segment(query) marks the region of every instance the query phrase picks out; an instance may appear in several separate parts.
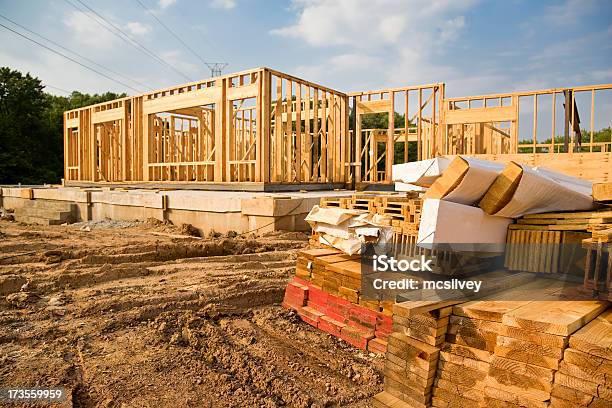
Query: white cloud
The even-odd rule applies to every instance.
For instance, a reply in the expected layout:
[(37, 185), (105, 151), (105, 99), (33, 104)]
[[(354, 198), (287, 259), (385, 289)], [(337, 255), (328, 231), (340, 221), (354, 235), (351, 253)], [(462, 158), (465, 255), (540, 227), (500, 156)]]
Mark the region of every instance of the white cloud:
[(129, 22), (125, 25), (127, 29), (131, 34), (140, 36), (145, 35), (151, 32), (153, 28), (149, 25), (138, 22)]
[(79, 11), (73, 11), (66, 16), (63, 21), (66, 26), (73, 31), (72, 36), (76, 41), (85, 46), (101, 49), (107, 49), (113, 47), (115, 38), (110, 32), (100, 27), (92, 18), (92, 14)]
[[(446, 0), (293, 0), (292, 7), (296, 14), (296, 22), (270, 31), (272, 35), (283, 37), (316, 48), (324, 48), (337, 53), (313, 62), (312, 67), (300, 66), (300, 71), (313, 73), (330, 71), (337, 74), (341, 86), (355, 86), (353, 79), (364, 82), (358, 79), (357, 70), (370, 69), (370, 74), (361, 72), (365, 76), (376, 79), (371, 82), (380, 86), (401, 85), (440, 81), (454, 74), (454, 69), (437, 61), (451, 43), (459, 39), (467, 24), (463, 14), (475, 4), (475, 0), (460, 1)], [(327, 54), (320, 51), (312, 53), (322, 55)], [(353, 61), (347, 60), (350, 55)]]
[(164, 9), (173, 5), (176, 4), (177, 0), (159, 0), (158, 4), (161, 9)]
[(161, 53), (161, 57), (172, 66), (173, 66), (180, 71), (188, 74), (191, 73), (197, 73), (201, 71), (201, 67), (199, 67), (183, 59), (183, 53), (178, 50), (172, 50)]
[(214, 8), (223, 9), (228, 9), (226, 10), (232, 9), (236, 7), (236, 1), (234, 0), (211, 0), (210, 2), (210, 6)]
[[(448, 23), (444, 17), (457, 18), (459, 12), (470, 8), (475, 1), (429, 0), (294, 0), (292, 6), (298, 13), (297, 23), (272, 30), (271, 34), (300, 39), (313, 46), (349, 45), (358, 48), (366, 48), (389, 44), (402, 40), (408, 41), (411, 37), (422, 32), (434, 34), (437, 29), (440, 33)], [(465, 22), (460, 19), (449, 22), (457, 28)]]
[(465, 26), (465, 20), (464, 16), (458, 16), (447, 21), (441, 29), (439, 36), (439, 41), (442, 45), (452, 41), (456, 39), (460, 33), (460, 32)]
[(555, 5), (549, 6), (545, 15), (548, 20), (557, 24), (562, 24), (564, 25), (577, 23), (581, 18), (597, 10), (600, 0), (566, 0), (564, 3)]

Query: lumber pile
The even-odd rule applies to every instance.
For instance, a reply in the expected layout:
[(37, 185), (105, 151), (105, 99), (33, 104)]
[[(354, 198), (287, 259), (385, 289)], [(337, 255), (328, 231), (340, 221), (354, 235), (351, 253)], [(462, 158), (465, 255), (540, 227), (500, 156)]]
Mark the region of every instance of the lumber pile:
[(309, 249), (298, 252), (296, 275), (286, 288), (283, 307), (296, 310), (302, 320), (317, 328), (341, 339), (356, 347), (376, 353), (384, 353), (387, 346), (387, 338), (392, 332), (391, 310), (393, 302), (360, 299), (361, 283), (361, 270), (360, 257), (356, 255), (348, 255), (336, 249), (327, 247)]
[(485, 390), (487, 385), (486, 381), (490, 368), (491, 357), (493, 353), (501, 326), (501, 318), (504, 312), (508, 310), (508, 305), (500, 304), (496, 302), (482, 302), (472, 301), (454, 306), (450, 316), (446, 342), (442, 346), (439, 365), (433, 395), (432, 405), (436, 407), (459, 406), (483, 406), (487, 397)]
[(478, 204), (487, 214), (505, 217), (516, 218), (523, 215), (553, 211), (570, 211), (589, 210), (594, 207), (592, 195), (592, 183), (541, 168), (532, 168), (511, 161), (497, 177)]
[[(608, 304), (594, 301), (580, 302), (546, 301), (473, 301), (454, 306), (445, 343), (441, 347), (439, 368), (433, 392), (432, 406), (446, 407), (451, 406), (486, 406), (547, 407), (560, 369), (564, 352), (570, 338), (570, 334), (602, 312)], [(594, 340), (600, 345), (601, 340)]]
[(602, 237), (602, 242), (607, 242), (607, 228), (612, 225), (612, 209), (605, 208), (597, 211), (577, 212), (558, 212), (526, 215), (518, 219), (516, 224), (509, 225), (507, 237), (507, 248), (505, 265), (508, 269), (542, 273), (583, 274), (584, 268), (587, 253), (580, 249), (582, 241), (593, 237)]
[(384, 392), (375, 396), (374, 406), (390, 406), (385, 404), (396, 399), (395, 404), (399, 406), (424, 407), (430, 406), (433, 386), (440, 353), (439, 345), (443, 342), (452, 308), (448, 306), (421, 313), (418, 309), (413, 307), (417, 302), (406, 302), (393, 305), (393, 333), (389, 337), (384, 371), (385, 377)]
[(612, 407), (612, 309), (609, 309), (569, 337), (569, 348), (565, 349), (563, 359), (560, 363), (559, 370), (556, 374), (552, 390), (551, 407)]
[[(506, 298), (513, 299), (527, 292), (526, 300), (499, 300), (499, 294), (482, 299), (456, 304), (450, 307), (423, 301), (404, 302), (394, 305), (393, 333), (389, 338), (385, 369), (385, 390), (374, 398), (374, 406), (379, 407), (550, 407), (589, 406), (608, 406), (609, 384), (612, 377), (612, 309), (606, 310), (610, 303), (602, 301), (563, 301), (546, 295), (560, 293), (565, 285), (555, 282), (534, 281), (506, 291)], [(540, 293), (543, 300), (533, 300), (533, 295)], [(581, 373), (567, 363), (582, 367)], [(591, 376), (590, 380), (585, 378), (587, 371)], [(437, 337), (444, 332), (443, 341)], [(423, 357), (430, 358), (425, 363)]]

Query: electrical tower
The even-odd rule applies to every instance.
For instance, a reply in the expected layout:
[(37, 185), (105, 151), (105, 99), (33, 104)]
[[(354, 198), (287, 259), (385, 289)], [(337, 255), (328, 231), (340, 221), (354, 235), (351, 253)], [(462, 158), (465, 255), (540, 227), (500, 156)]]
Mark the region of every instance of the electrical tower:
[(207, 67), (210, 69), (211, 73), (211, 77), (214, 77), (221, 76), (222, 72), (223, 69), (228, 66), (228, 63), (221, 63), (217, 62), (219, 63), (206, 63)]

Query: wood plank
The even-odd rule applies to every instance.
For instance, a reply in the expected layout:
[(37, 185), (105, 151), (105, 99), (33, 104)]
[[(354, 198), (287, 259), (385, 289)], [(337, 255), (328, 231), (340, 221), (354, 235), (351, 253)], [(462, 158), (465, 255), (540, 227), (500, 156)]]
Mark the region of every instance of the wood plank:
[(609, 360), (612, 360), (612, 309), (610, 309), (598, 316), (585, 326), (570, 337), (570, 347), (583, 352)]
[(608, 202), (612, 201), (612, 181), (607, 183), (597, 183), (593, 184), (592, 191), (594, 201), (604, 202)]
[(579, 329), (596, 317), (608, 306), (608, 302), (602, 301), (553, 301), (535, 301), (508, 312), (503, 316), (502, 321), (505, 325), (522, 328), (531, 331), (540, 331), (551, 334), (567, 336)]
[(386, 99), (382, 100), (358, 101), (357, 104), (357, 109), (360, 114), (373, 113), (388, 113), (393, 109), (393, 105), (391, 99)]
[(522, 177), (523, 170), (521, 166), (514, 162), (509, 162), (493, 183), (480, 202), (479, 205), (486, 213), (492, 215), (496, 213), (506, 206), (510, 201), (518, 186)]
[(500, 106), (498, 107), (488, 107), (465, 109), (461, 109), (445, 110), (445, 122), (447, 125), (460, 124), (485, 123), (490, 122), (499, 122), (512, 121), (516, 120), (516, 109), (512, 106)]

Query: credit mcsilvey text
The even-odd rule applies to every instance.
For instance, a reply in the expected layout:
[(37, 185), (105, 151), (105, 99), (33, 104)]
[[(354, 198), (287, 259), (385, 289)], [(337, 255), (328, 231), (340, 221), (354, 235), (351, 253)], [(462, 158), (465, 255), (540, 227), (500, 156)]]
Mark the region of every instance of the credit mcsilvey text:
[(442, 280), (427, 280), (421, 281), (410, 278), (402, 279), (391, 279), (377, 278), (372, 281), (373, 288), (377, 290), (419, 290), (423, 289), (438, 290), (470, 290), (475, 293), (479, 292), (483, 281), (475, 280), (464, 280), (460, 279)]
[[(470, 290), (476, 293), (480, 290), (483, 281), (475, 280), (452, 279), (450, 280), (426, 280), (422, 281), (410, 278), (398, 279), (391, 279), (377, 278), (372, 281), (373, 288), (377, 290), (418, 290), (422, 289), (443, 290)], [(398, 260), (391, 256), (383, 255), (378, 256), (374, 255), (372, 259), (374, 272), (432, 272), (431, 265), (432, 259), (428, 259), (423, 255), (415, 259), (402, 259)]]

